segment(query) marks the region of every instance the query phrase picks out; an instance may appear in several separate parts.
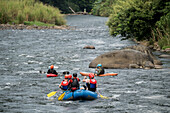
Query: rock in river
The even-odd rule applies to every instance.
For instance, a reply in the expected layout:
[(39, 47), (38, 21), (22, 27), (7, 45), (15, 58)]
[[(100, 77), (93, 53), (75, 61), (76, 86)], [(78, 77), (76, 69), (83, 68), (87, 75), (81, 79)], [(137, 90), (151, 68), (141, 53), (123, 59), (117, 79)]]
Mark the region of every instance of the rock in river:
[(154, 66), (162, 65), (161, 61), (157, 59), (147, 47), (139, 45), (135, 46), (133, 46), (125, 48), (126, 49), (118, 50), (114, 51), (103, 54), (94, 59), (89, 65), (90, 68), (95, 68), (97, 64), (101, 63), (102, 64), (104, 68), (138, 68), (151, 69), (156, 67)]
[(91, 45), (86, 45), (88, 46), (84, 46), (83, 49), (95, 49), (95, 47)]

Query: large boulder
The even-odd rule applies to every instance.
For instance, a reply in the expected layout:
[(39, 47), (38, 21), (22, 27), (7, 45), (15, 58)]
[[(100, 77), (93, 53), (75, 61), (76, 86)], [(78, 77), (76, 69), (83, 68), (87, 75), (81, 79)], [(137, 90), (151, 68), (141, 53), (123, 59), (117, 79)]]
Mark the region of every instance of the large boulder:
[(143, 46), (131, 46), (133, 47), (124, 48), (126, 49), (118, 50), (114, 51), (103, 54), (94, 59), (89, 65), (90, 68), (95, 68), (97, 64), (101, 63), (103, 67), (106, 68), (141, 68), (148, 69), (155, 68), (155, 64), (157, 66), (162, 64), (160, 60), (159, 60), (154, 56), (150, 50)]
[(124, 49), (131, 49), (139, 51), (146, 54), (149, 58), (150, 61), (155, 65), (162, 65), (161, 61), (155, 57), (149, 48), (145, 46), (139, 45), (134, 46), (127, 47)]

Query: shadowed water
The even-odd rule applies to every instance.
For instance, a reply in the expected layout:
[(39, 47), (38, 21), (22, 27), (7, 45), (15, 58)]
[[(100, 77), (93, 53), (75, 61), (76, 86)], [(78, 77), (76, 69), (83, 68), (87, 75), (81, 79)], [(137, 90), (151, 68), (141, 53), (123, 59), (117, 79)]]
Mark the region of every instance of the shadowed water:
[[(163, 62), (164, 69), (151, 70), (135, 69), (106, 69), (106, 72), (111, 72), (118, 73), (118, 76), (114, 77), (96, 77), (98, 84), (98, 90), (101, 94), (111, 98), (109, 99), (103, 99), (99, 98), (93, 101), (58, 101), (57, 98), (62, 92), (58, 92), (53, 98), (47, 98), (46, 94), (59, 89), (58, 86), (64, 77), (62, 76), (51, 78), (47, 78), (45, 74), (40, 74), (39, 70), (47, 71), (49, 65), (54, 64), (56, 70), (60, 73), (67, 70), (71, 73), (88, 72), (92, 72), (95, 70), (88, 67), (90, 62), (99, 55), (113, 50), (117, 50), (127, 46), (136, 45), (133, 41), (125, 40), (121, 41), (121, 36), (113, 37), (109, 35), (108, 27), (105, 24), (108, 18), (85, 15), (79, 15), (77, 16), (67, 16), (67, 24), (74, 27), (76, 29), (68, 30), (4, 30), (0, 31), (0, 84), (0, 112), (19, 113), (56, 113), (60, 112), (79, 113), (114, 113), (168, 113), (170, 110), (170, 70), (166, 67), (170, 67), (170, 61), (167, 59), (161, 59)], [(93, 45), (97, 49), (84, 49), (82, 48), (87, 45)], [(83, 78), (79, 73), (78, 77), (82, 80)], [(82, 86), (84, 83), (80, 82)], [(157, 52), (156, 54), (161, 54)]]

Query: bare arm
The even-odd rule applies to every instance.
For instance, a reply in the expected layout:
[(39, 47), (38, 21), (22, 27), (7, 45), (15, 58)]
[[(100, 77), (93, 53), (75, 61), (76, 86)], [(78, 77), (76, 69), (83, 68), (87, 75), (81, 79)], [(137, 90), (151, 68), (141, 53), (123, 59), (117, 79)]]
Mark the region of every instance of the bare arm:
[(59, 88), (61, 88), (61, 84), (60, 83)]
[(86, 75), (83, 80), (83, 82), (86, 82), (87, 78)]

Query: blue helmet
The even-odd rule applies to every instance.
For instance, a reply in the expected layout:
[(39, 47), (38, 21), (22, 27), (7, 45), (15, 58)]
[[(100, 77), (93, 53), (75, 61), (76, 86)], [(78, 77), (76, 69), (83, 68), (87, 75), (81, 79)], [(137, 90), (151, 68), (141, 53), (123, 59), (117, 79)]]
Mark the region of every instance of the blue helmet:
[(102, 67), (102, 64), (98, 64), (97, 67)]

